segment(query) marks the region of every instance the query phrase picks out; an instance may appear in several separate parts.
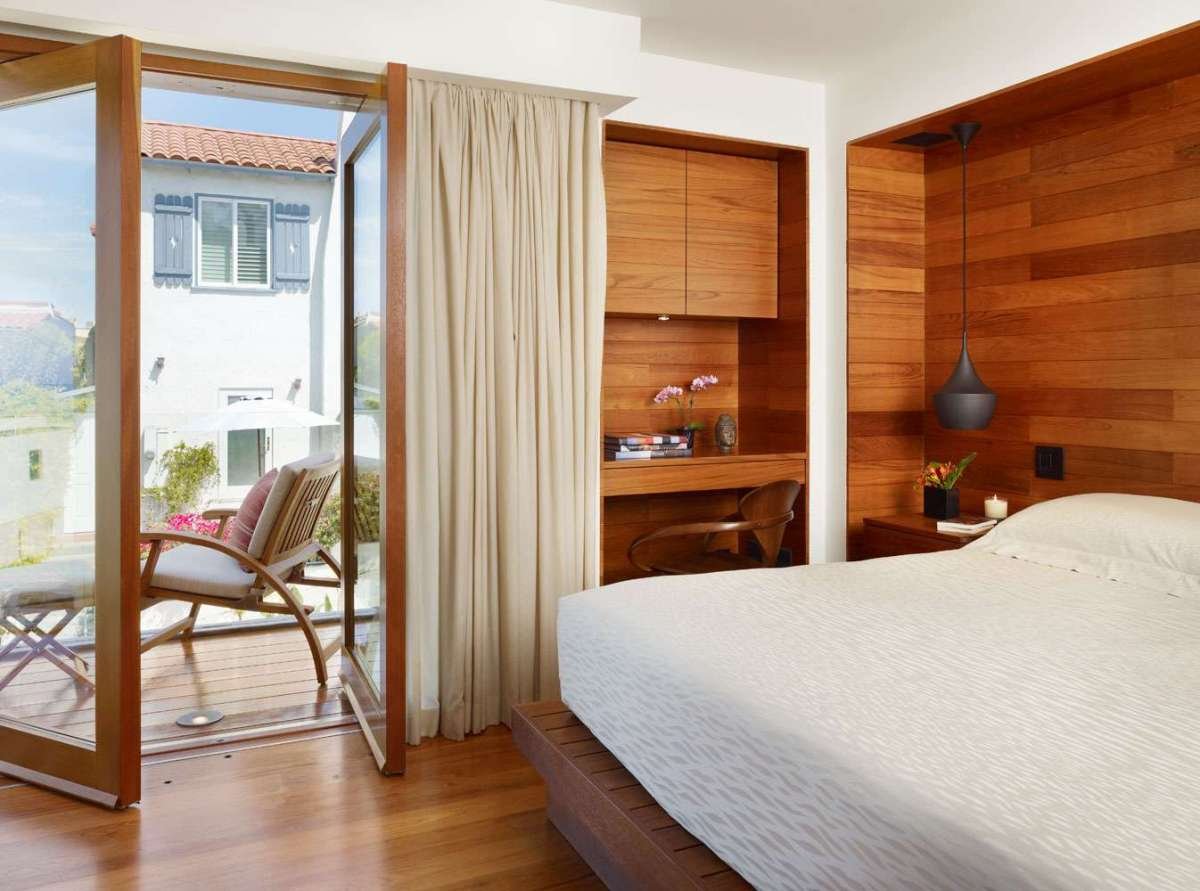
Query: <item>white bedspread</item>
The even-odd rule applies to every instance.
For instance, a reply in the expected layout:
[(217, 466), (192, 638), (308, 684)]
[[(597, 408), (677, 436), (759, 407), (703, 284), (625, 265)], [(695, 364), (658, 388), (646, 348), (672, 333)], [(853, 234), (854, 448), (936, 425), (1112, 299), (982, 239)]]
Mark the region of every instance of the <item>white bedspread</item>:
[(631, 581), (567, 597), (559, 609), (559, 646), (563, 699), (675, 818), (757, 887), (821, 889), (1200, 889), (1200, 599), (1180, 597), (971, 549), (858, 563)]

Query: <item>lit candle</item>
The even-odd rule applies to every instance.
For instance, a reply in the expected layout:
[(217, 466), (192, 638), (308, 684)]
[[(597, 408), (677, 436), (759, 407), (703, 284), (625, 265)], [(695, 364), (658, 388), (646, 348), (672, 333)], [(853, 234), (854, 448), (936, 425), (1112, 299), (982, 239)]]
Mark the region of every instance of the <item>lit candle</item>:
[(991, 497), (986, 499), (984, 504), (985, 512), (985, 516), (989, 519), (994, 519), (998, 520), (1006, 518), (1008, 513), (1008, 502), (994, 493)]

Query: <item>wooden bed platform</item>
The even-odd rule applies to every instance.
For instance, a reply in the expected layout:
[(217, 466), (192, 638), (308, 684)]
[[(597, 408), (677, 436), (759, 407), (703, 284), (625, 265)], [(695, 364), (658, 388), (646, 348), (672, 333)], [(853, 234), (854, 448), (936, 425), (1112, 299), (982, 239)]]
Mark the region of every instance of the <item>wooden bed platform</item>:
[(540, 773), (548, 789), (547, 813), (552, 822), (610, 889), (705, 889), (711, 891), (751, 888), (748, 883), (695, 837), (681, 827), (561, 701), (547, 701), (517, 706), (513, 708), (512, 727), (518, 748)]

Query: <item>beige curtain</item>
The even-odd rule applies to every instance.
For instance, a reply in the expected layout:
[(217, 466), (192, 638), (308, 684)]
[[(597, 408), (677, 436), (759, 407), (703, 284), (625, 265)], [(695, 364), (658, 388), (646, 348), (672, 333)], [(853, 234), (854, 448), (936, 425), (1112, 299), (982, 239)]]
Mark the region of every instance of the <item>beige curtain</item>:
[(606, 242), (601, 165), (601, 124), (595, 104), (412, 79), (409, 100), (409, 230), (407, 335), (408, 623), (409, 742), (440, 732), (454, 739), (506, 720), (514, 703), (558, 695), (556, 616), (559, 597), (596, 584), (598, 576), (599, 400)]

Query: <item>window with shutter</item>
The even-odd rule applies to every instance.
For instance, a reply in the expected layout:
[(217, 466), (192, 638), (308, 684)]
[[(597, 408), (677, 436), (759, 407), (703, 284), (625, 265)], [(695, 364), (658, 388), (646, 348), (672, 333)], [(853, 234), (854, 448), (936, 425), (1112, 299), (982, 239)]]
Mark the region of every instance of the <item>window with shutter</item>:
[(253, 288), (264, 288), (270, 285), (270, 261), (269, 202), (250, 199), (230, 199), (201, 196), (199, 200), (200, 234), (200, 257), (197, 276), (201, 285)]
[(190, 282), (192, 275), (192, 223), (193, 201), (191, 196), (157, 194), (154, 203), (154, 276), (158, 279)]

